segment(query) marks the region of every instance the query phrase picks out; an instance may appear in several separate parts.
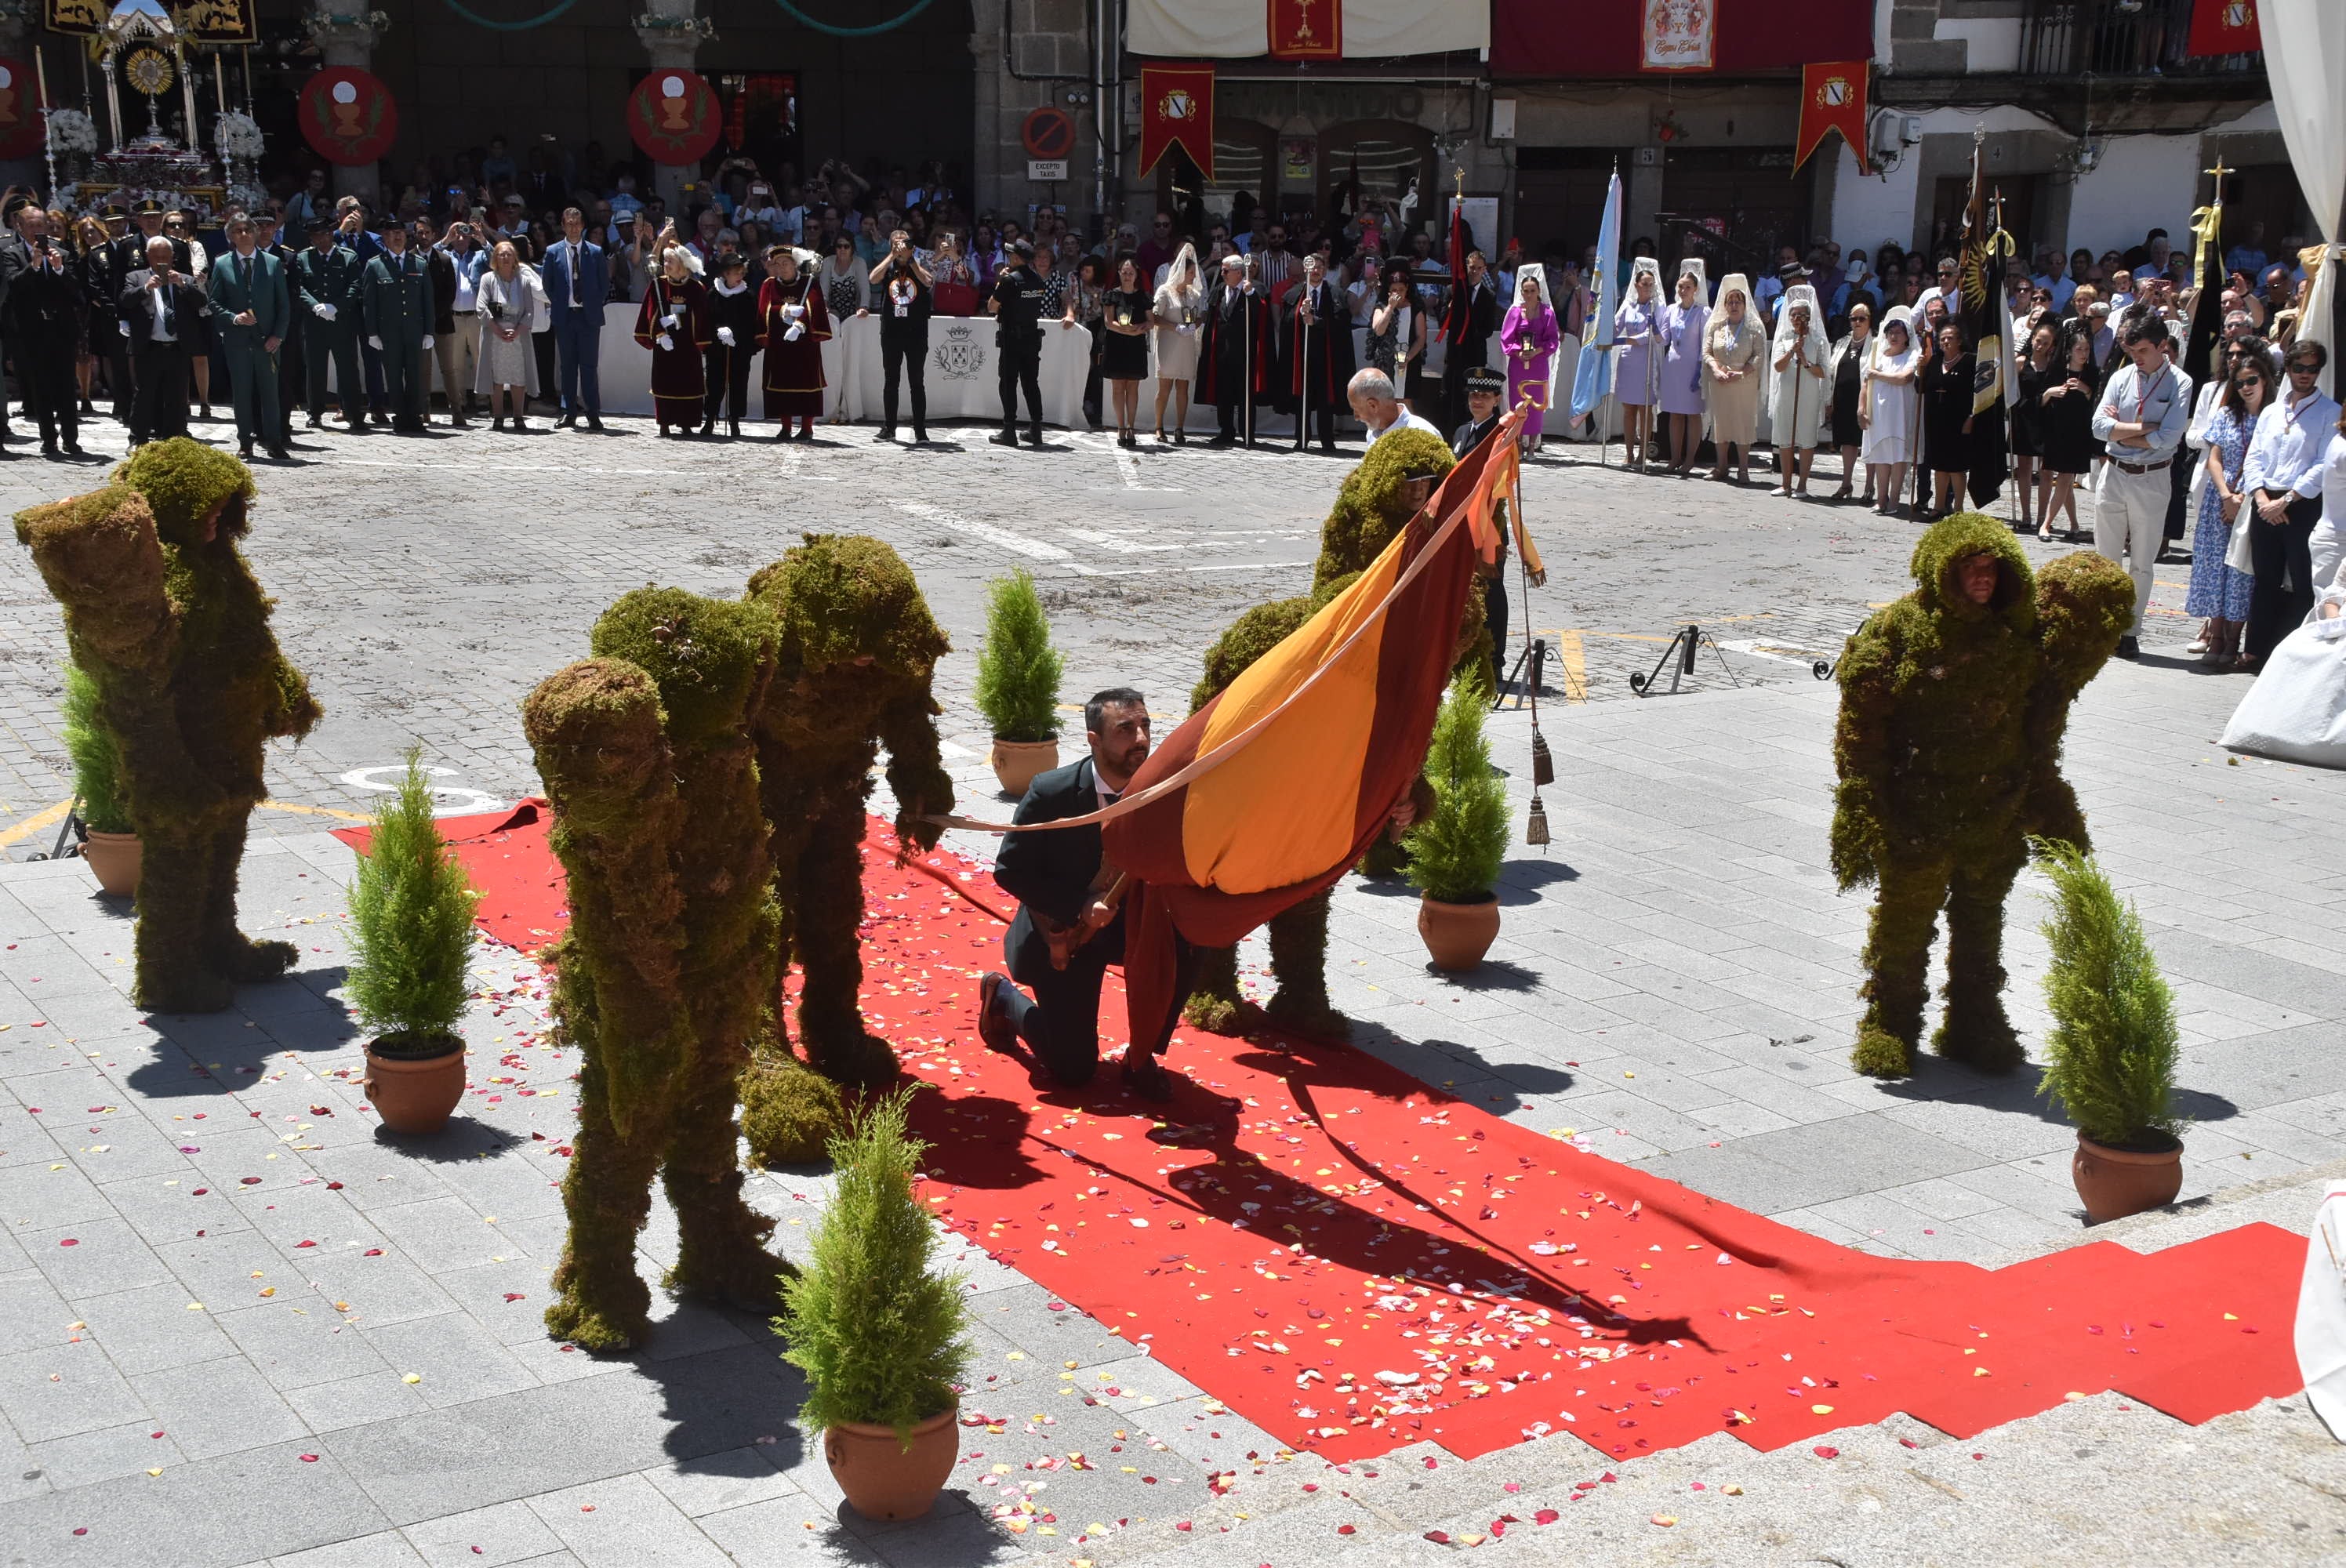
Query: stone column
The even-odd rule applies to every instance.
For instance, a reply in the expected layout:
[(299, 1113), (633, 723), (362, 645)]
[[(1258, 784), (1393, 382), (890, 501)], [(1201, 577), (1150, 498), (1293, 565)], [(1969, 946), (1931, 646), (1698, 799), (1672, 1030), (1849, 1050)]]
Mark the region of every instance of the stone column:
[[(372, 71), (373, 47), (390, 21), (385, 12), (364, 8), (364, 0), (314, 0), (303, 25), (320, 49), (322, 65)], [(380, 200), (380, 178), (375, 167), (333, 167), (332, 188), (335, 197), (356, 194), (372, 205)]]
[[(647, 10), (634, 18), (635, 29), (653, 69), (694, 69), (699, 46), (716, 37), (712, 21), (695, 14), (696, 0), (647, 0)], [(698, 167), (659, 164), (655, 166), (653, 185), (678, 222), (679, 232), (688, 230), (683, 187), (700, 175)]]

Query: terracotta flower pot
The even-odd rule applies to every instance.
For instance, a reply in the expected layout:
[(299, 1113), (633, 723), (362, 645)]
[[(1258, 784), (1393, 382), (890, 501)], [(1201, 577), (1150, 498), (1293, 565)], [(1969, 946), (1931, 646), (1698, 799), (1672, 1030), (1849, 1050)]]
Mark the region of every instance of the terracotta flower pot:
[(2073, 1159), (2073, 1181), (2090, 1223), (2097, 1224), (2165, 1206), (2176, 1198), (2181, 1185), (2181, 1142), (2168, 1138), (2169, 1148), (2144, 1150), (2113, 1147), (2094, 1142), (2079, 1133)]
[(855, 1422), (835, 1424), (824, 1430), (824, 1456), (849, 1504), (867, 1519), (892, 1521), (925, 1516), (953, 1468), (957, 1449), (957, 1404), (913, 1428), (909, 1451), (891, 1426)]
[(1418, 928), (1435, 968), (1451, 972), (1469, 972), (1478, 967), (1500, 930), (1500, 909), (1494, 895), (1486, 895), (1479, 901), (1457, 904), (1422, 895)]
[(134, 896), (139, 884), (143, 857), (140, 840), (136, 833), (114, 833), (86, 830), (87, 837), (82, 848), (82, 856), (94, 873), (103, 892), (112, 897), (128, 898)]
[(386, 1129), (401, 1134), (428, 1134), (440, 1130), (459, 1101), (466, 1084), (464, 1043), (459, 1036), (448, 1035), (444, 1050), (427, 1055), (379, 1054), (381, 1040), (369, 1042), (362, 1090)]
[(995, 737), (989, 759), (1004, 793), (1022, 799), (1035, 777), (1058, 766), (1059, 748), (1056, 738), (1033, 742), (1008, 740)]

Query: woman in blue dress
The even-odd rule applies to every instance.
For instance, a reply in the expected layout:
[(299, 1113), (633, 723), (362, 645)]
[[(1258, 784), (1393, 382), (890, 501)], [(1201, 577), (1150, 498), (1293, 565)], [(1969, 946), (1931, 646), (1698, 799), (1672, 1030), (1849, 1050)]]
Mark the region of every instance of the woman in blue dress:
[(1616, 313), (1615, 338), (1619, 355), (1615, 374), (1615, 394), (1623, 414), (1623, 431), (1629, 460), (1637, 471), (1645, 472), (1652, 436), (1652, 417), (1661, 365), (1654, 351), (1662, 324), (1664, 307), (1660, 297), (1658, 264), (1653, 257), (1638, 257), (1635, 260), (1628, 293)]
[(2259, 415), (2272, 392), (2271, 361), (2259, 342), (2254, 352), (2240, 351), (2216, 405), (2208, 413), (2202, 428), (2208, 481), (2203, 489), (2192, 542), (2192, 565), (2187, 592), (2186, 615), (2208, 618), (2201, 663), (2217, 667), (2237, 663), (2253, 586), (2253, 575), (2231, 567), (2227, 560), (2232, 528), (2245, 498), (2239, 487), (2248, 446)]
[(1688, 477), (1703, 435), (1702, 356), (1708, 315), (1704, 262), (1698, 257), (1683, 260), (1677, 286), (1678, 299), (1665, 310), (1660, 333), (1666, 357), (1659, 376), (1659, 412), (1671, 416), (1668, 445), (1671, 465), (1678, 477)]

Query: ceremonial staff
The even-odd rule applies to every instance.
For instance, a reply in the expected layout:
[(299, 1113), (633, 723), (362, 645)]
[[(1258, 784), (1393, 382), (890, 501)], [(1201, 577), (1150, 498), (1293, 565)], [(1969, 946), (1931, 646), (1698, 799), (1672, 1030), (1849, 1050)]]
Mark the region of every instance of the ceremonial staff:
[(1254, 322), (1251, 309), (1254, 292), (1254, 259), (1250, 252), (1244, 260), (1239, 302), (1239, 321), (1241, 333), (1244, 371), (1241, 385), (1243, 445), (1249, 450), (1254, 449), (1254, 392), (1252, 379)]
[(1311, 378), (1310, 336), (1312, 321), (1315, 290), (1310, 284), (1307, 276), (1303, 291), (1299, 299), (1299, 346), (1296, 371), (1296, 382), (1299, 397), (1294, 450), (1300, 452), (1305, 451), (1309, 423), (1309, 388)]

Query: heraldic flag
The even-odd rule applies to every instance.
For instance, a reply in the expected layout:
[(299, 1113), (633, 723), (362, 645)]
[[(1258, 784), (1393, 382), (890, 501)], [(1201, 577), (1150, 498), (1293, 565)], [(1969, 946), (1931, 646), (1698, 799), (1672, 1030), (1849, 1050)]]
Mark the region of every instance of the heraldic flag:
[(1102, 827), (1106, 858), (1132, 880), (1127, 897), (1126, 975), (1132, 1047), (1145, 1052), (1164, 1042), (1179, 1006), (1176, 937), (1199, 946), (1229, 946), (1277, 914), (1331, 887), (1385, 830), (1390, 812), (1417, 778), (1450, 675), (1464, 606), (1480, 560), (1495, 560), (1499, 538), (1496, 504), (1504, 501), (1519, 545), (1528, 545), (1515, 489), (1518, 421), (1507, 421), (1451, 472), (1413, 519), (1353, 583), (1177, 728), (1143, 765)]

